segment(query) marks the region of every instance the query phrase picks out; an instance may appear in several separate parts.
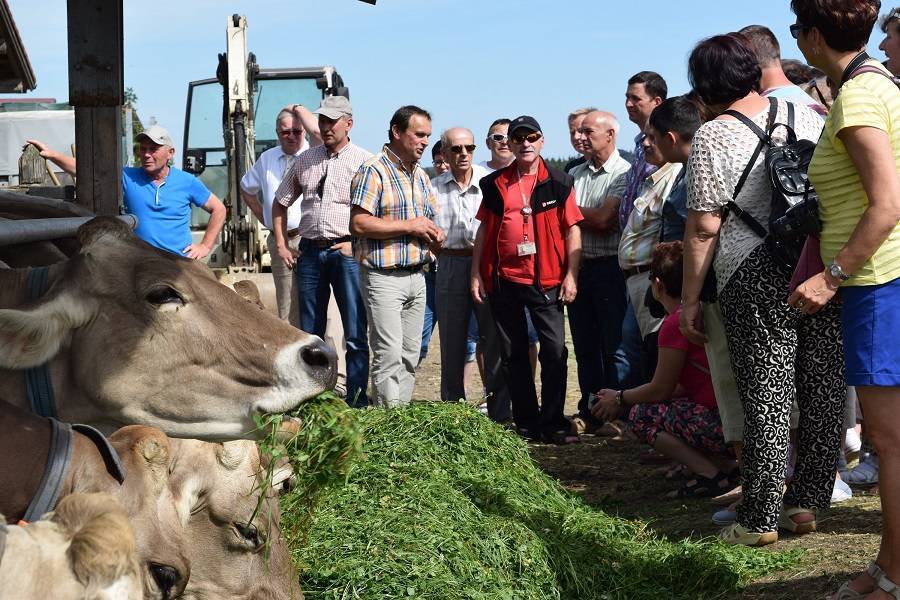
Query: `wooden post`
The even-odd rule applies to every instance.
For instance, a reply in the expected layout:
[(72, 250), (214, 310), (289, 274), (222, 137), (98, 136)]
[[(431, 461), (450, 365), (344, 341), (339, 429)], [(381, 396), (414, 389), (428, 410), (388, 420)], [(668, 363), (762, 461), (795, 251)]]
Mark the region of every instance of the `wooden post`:
[(99, 215), (118, 215), (121, 202), (121, 111), (124, 99), (123, 54), (123, 0), (67, 0), (69, 74), (70, 104), (75, 107), (75, 137), (78, 150), (76, 191), (77, 203)]

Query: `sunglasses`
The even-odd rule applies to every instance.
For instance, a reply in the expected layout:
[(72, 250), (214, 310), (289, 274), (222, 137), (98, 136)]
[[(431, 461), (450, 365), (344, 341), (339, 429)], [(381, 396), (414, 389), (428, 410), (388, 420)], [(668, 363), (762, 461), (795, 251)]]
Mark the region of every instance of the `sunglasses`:
[(501, 143), (507, 141), (508, 137), (506, 134), (498, 133), (494, 133), (489, 136), (489, 139), (494, 142)]
[(289, 129), (287, 130), (282, 130), (278, 132), (280, 136), (286, 137), (291, 135), (298, 136), (303, 133), (303, 129)]
[(790, 34), (794, 39), (798, 39), (799, 33), (809, 28), (805, 25), (798, 22), (789, 26)]
[(450, 150), (455, 154), (461, 154), (465, 150), (468, 154), (472, 154), (476, 148), (476, 144), (469, 144), (467, 145), (456, 145), (450, 146)]
[(517, 144), (522, 144), (526, 141), (533, 144), (540, 140), (542, 138), (542, 134), (539, 132), (532, 132), (528, 134), (515, 134), (509, 137), (511, 142)]

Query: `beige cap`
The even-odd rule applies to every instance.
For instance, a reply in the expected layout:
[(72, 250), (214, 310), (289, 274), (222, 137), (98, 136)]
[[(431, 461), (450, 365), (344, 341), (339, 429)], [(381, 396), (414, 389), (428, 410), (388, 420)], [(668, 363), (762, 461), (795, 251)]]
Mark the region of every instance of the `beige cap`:
[(329, 119), (336, 120), (344, 116), (352, 116), (352, 107), (350, 102), (345, 96), (332, 96), (324, 98), (318, 109), (313, 113), (323, 115)]
[(141, 137), (145, 137), (157, 144), (164, 146), (175, 147), (168, 131), (164, 128), (158, 125), (152, 125), (144, 130), (136, 136), (136, 139), (140, 139)]

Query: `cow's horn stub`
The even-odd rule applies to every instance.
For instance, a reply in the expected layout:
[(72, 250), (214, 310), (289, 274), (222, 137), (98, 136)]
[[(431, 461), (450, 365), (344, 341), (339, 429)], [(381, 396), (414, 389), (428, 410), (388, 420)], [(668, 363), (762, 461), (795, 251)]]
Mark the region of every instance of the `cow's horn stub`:
[(124, 222), (114, 217), (104, 216), (98, 216), (78, 228), (77, 233), (77, 238), (83, 249), (88, 247), (100, 239), (106, 237), (111, 237), (115, 239), (127, 239), (133, 236), (131, 228)]

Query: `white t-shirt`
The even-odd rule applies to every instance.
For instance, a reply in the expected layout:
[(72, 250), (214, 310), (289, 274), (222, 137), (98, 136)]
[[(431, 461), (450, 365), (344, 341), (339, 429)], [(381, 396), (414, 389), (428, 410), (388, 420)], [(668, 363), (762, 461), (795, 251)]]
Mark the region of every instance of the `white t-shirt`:
[[(286, 155), (280, 146), (276, 146), (262, 153), (257, 161), (245, 174), (241, 180), (241, 189), (250, 194), (262, 194), (262, 205), (265, 227), (272, 230), (272, 221), (271, 212), (275, 194), (284, 176), (298, 155), (309, 148), (308, 142), (304, 140), (299, 151), (292, 156)], [(300, 202), (296, 201), (287, 211), (287, 223), (286, 228), (290, 230), (299, 227), (300, 221)]]

